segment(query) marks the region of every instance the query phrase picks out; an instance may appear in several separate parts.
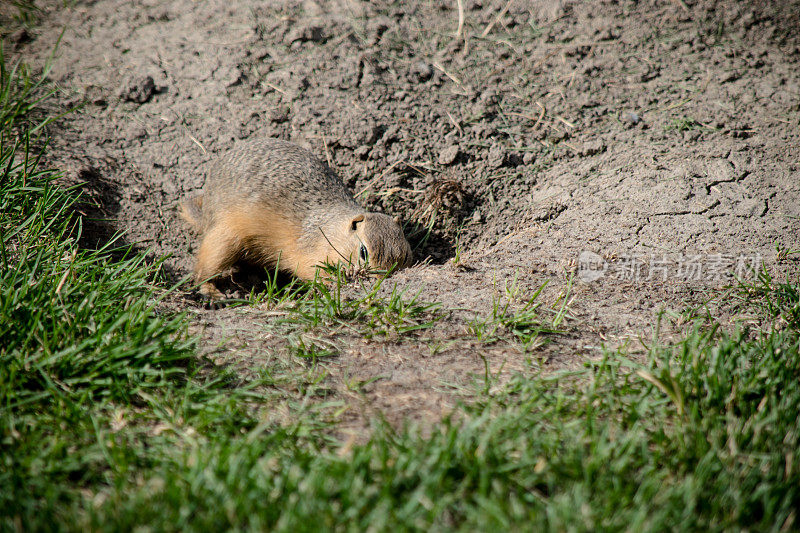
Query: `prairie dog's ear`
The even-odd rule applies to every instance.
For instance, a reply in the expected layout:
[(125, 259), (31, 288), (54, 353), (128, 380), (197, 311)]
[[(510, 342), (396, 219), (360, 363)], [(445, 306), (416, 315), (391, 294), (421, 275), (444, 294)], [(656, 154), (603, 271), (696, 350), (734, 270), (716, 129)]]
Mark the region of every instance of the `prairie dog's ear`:
[(363, 214), (359, 214), (352, 219), (351, 224), (351, 231), (356, 231), (359, 223), (364, 221), (365, 217)]
[(395, 215), (393, 218), (394, 222), (399, 226), (402, 226), (402, 222), (400, 217), (399, 215)]

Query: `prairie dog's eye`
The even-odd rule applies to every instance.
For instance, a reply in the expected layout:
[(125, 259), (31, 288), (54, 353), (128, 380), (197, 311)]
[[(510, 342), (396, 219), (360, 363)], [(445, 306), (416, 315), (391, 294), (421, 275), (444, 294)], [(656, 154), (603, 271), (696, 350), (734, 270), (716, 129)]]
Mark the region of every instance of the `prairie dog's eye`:
[(368, 259), (368, 252), (366, 247), (364, 244), (360, 244), (359, 254), (361, 261), (366, 263)]

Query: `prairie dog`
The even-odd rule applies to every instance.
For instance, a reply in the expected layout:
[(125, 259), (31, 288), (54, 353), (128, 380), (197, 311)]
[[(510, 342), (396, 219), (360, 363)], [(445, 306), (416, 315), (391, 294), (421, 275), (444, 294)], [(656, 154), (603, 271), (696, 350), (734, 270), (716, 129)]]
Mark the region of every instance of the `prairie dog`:
[(201, 292), (214, 299), (222, 296), (211, 280), (241, 259), (267, 266), (278, 264), (280, 269), (292, 273), (302, 279), (313, 279), (318, 266), (326, 262), (365, 265), (381, 270), (406, 267), (412, 263), (412, 250), (397, 222), (385, 214), (368, 212), (358, 205), (350, 191), (331, 169), (308, 151), (292, 143), (275, 139), (258, 139), (238, 143), (227, 153), (210, 165), (202, 195), (182, 201), (180, 215), (201, 234), (202, 241), (196, 256), (195, 279), (201, 286)]

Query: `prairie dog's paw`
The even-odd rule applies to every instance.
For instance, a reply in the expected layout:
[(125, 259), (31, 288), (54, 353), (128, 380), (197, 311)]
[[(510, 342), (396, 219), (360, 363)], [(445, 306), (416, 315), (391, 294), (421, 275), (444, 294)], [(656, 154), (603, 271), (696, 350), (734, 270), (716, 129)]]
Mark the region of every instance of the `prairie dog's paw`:
[(199, 291), (203, 303), (203, 307), (207, 309), (218, 309), (224, 306), (225, 295), (220, 291), (217, 288), (212, 282), (205, 282), (200, 286)]

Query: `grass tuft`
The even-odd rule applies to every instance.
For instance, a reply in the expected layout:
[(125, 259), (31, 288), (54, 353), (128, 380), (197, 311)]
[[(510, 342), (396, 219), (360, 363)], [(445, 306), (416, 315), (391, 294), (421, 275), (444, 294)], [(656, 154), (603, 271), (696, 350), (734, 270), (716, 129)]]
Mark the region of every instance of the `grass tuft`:
[(563, 301), (560, 310), (556, 312), (550, 321), (544, 320), (539, 296), (547, 283), (543, 284), (526, 299), (521, 299), (521, 291), (515, 278), (510, 285), (506, 284), (502, 297), (494, 297), (491, 314), (485, 317), (476, 316), (468, 325), (468, 332), (476, 337), (482, 342), (491, 343), (503, 340), (513, 339), (525, 350), (530, 350), (539, 346), (544, 342), (542, 335), (559, 333), (559, 328), (564, 318), (567, 308), (568, 293), (562, 297)]

